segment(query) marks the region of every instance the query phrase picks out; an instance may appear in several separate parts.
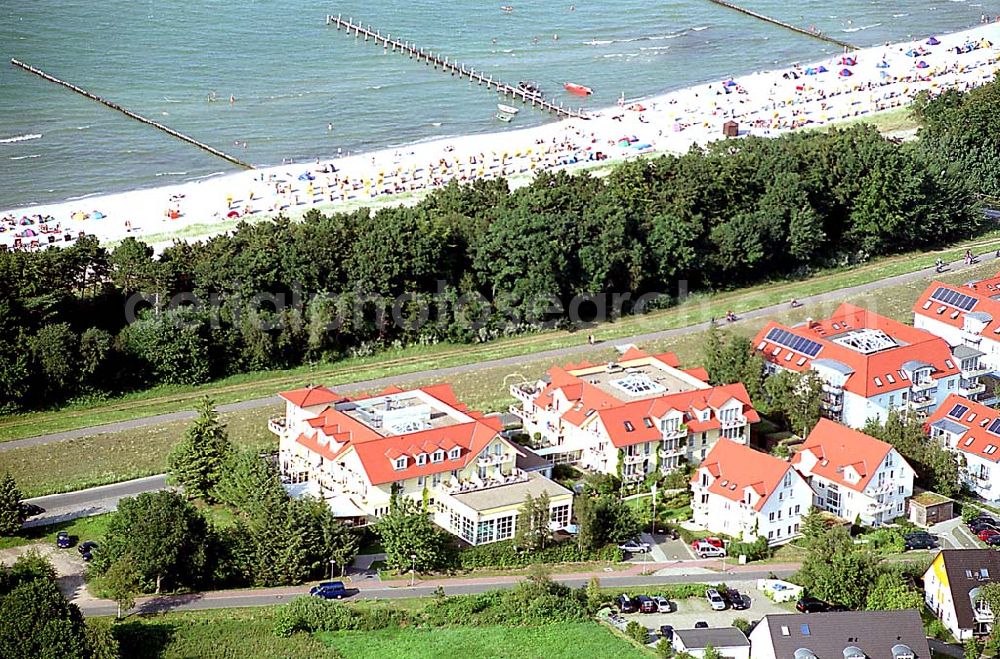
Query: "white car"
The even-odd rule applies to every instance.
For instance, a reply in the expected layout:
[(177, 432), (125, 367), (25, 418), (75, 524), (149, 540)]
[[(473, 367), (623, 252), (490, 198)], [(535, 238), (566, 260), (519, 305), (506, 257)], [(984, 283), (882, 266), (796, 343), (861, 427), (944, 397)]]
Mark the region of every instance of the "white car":
[(726, 603), (720, 594), (716, 589), (709, 589), (704, 593), (711, 606), (712, 610), (717, 611), (722, 611), (726, 609)]
[(652, 599), (657, 603), (658, 611), (662, 613), (667, 613), (672, 612), (673, 608), (670, 602), (667, 598), (661, 596), (657, 596)]
[(646, 553), (650, 551), (650, 544), (643, 542), (639, 542), (634, 540), (630, 540), (625, 543), (618, 546), (620, 550), (631, 554), (642, 553)]
[(717, 547), (707, 542), (699, 542), (694, 545), (693, 549), (696, 555), (700, 558), (719, 558), (726, 557), (726, 553), (725, 549)]

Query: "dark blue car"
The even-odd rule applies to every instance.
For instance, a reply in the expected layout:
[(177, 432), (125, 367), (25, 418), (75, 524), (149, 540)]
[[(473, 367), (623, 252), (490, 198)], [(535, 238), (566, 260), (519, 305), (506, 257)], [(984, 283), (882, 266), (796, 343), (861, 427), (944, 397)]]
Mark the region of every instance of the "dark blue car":
[(327, 599), (340, 599), (347, 596), (347, 590), (343, 582), (337, 581), (331, 582), (323, 582), (310, 589), (309, 594), (315, 596)]

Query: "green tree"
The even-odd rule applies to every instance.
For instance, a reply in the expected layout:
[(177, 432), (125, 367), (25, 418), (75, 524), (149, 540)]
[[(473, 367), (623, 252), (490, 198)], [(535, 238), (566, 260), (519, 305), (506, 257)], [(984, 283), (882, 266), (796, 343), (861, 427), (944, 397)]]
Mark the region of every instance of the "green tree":
[(823, 381), (813, 370), (802, 373), (784, 370), (780, 370), (764, 381), (764, 388), (772, 411), (782, 417), (791, 431), (802, 436), (807, 435), (820, 417)]
[(76, 606), (67, 602), (60, 592), (54, 580), (34, 579), (16, 586), (0, 600), (0, 656), (13, 658), (62, 659), (87, 658), (89, 654), (83, 618)]
[(287, 494), (282, 486), (277, 468), (273, 462), (262, 457), (252, 450), (232, 451), (226, 460), (212, 492), (213, 498), (228, 505), (243, 515), (245, 519), (251, 520), (258, 519), (264, 510), (279, 505), (287, 498)]
[(870, 589), (876, 580), (877, 562), (870, 553), (855, 546), (847, 530), (840, 526), (832, 528), (810, 542), (810, 550), (794, 580), (803, 586), (810, 595), (854, 609), (865, 607)]
[(74, 391), (79, 379), (78, 364), (79, 338), (70, 327), (68, 323), (56, 323), (43, 326), (31, 337), (29, 344), (37, 373), (42, 377), (46, 391), (52, 397), (60, 398)]
[(637, 537), (641, 531), (641, 523), (631, 507), (615, 495), (603, 494), (596, 496), (585, 494), (576, 499), (576, 513), (578, 525), (578, 534), (577, 541), (582, 551), (591, 551), (609, 544), (620, 544)]
[(543, 492), (537, 499), (532, 497), (530, 493), (526, 495), (516, 520), (514, 544), (525, 551), (533, 552), (543, 549), (551, 542), (552, 534), (549, 526), (550, 516), (550, 501), (547, 493)]
[(205, 580), (207, 566), (207, 551), (210, 540), (208, 525), (200, 513), (180, 494), (170, 491), (158, 491), (120, 500), (117, 512), (112, 515), (103, 542), (95, 554), (92, 565), (99, 575), (108, 571), (113, 564), (127, 556), (141, 578), (143, 590), (155, 589), (158, 594), (164, 584), (174, 587), (196, 586)]
[(103, 584), (106, 591), (117, 606), (116, 618), (121, 619), (123, 610), (130, 610), (135, 604), (135, 594), (141, 591), (140, 584), (141, 576), (132, 561), (130, 556), (127, 554), (113, 562), (103, 575)]
[(386, 562), (389, 567), (403, 573), (413, 569), (419, 572), (431, 571), (445, 566), (449, 560), (448, 551), (449, 540), (440, 529), (433, 524), (426, 513), (421, 512), (412, 500), (401, 498), (393, 508), (376, 523), (375, 528), (386, 554)]
[(811, 506), (805, 515), (803, 515), (800, 521), (800, 529), (803, 536), (808, 542), (823, 535), (828, 527), (826, 520), (822, 512), (818, 508)]
[(719, 651), (715, 649), (712, 644), (705, 645), (702, 655), (702, 659), (723, 659), (723, 657)]
[(923, 596), (919, 591), (910, 585), (901, 581), (899, 576), (890, 572), (885, 572), (879, 575), (876, 582), (868, 594), (865, 605), (866, 610), (882, 610), (921, 609), (923, 605)]
[(649, 635), (649, 629), (644, 625), (634, 620), (628, 622), (624, 631), (626, 635), (642, 645), (647, 643)]
[[(1000, 582), (993, 581), (983, 585), (978, 594), (977, 601), (985, 602), (991, 612), (994, 612), (995, 619), (998, 617), (996, 612), (1000, 612)], [(993, 646), (994, 651), (1000, 644), (1000, 624), (992, 624), (989, 645)]]
[(226, 461), (233, 451), (225, 426), (220, 422), (212, 401), (206, 397), (201, 400), (197, 407), (198, 416), (186, 431), (184, 437), (169, 455), (170, 478), (173, 483), (181, 485), (189, 498), (200, 498), (210, 501), (214, 500), (213, 489), (222, 477)]
[(742, 618), (736, 618), (731, 622), (732, 626), (738, 629), (745, 635), (749, 635), (751, 626), (749, 620)]
[(950, 452), (934, 441), (928, 441), (923, 429), (922, 422), (911, 416), (901, 414), (894, 410), (890, 410), (885, 423), (881, 424), (874, 420), (865, 425), (864, 432), (893, 446), (914, 469), (917, 482), (924, 487), (949, 497), (957, 495), (960, 491), (959, 468), (958, 463)]
[(591, 611), (595, 612), (599, 609), (606, 599), (601, 591), (600, 580), (596, 576), (589, 579), (586, 589), (586, 598), (588, 607)]
[(980, 659), (984, 649), (984, 643), (979, 639), (974, 637), (967, 640), (964, 645), (964, 659)]
[(0, 536), (7, 536), (12, 535), (19, 531), (24, 520), (24, 513), (21, 506), (22, 500), (22, 495), (13, 477), (9, 471), (5, 471), (0, 478)]

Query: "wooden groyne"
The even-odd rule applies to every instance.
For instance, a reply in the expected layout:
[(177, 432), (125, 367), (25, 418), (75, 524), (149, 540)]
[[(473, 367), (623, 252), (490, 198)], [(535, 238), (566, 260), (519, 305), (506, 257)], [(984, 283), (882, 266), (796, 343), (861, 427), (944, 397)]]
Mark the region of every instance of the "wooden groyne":
[(494, 89), (500, 94), (510, 99), (518, 100), (526, 104), (565, 118), (589, 118), (582, 110), (575, 110), (564, 107), (562, 103), (557, 104), (537, 97), (515, 86), (482, 74), (472, 68), (420, 48), (409, 42), (393, 39), (390, 34), (382, 36), (380, 31), (354, 23), (352, 19), (342, 19), (341, 15), (333, 16), (327, 15), (325, 24), (336, 26), (338, 30), (345, 29), (347, 36), (364, 37), (365, 42), (372, 40), (375, 45), (382, 46), (385, 52), (391, 51), (406, 55), (451, 75), (465, 78), (489, 89)]
[(852, 50), (857, 50), (856, 46), (836, 38), (825, 35), (820, 32), (801, 28), (790, 24), (767, 16), (723, 0), (708, 0), (713, 3), (739, 12), (792, 31)]
[(57, 78), (21, 61), (11, 58), (11, 64), (50, 82), (55, 83), (119, 112), (130, 118), (153, 127), (233, 164), (246, 169), (254, 169), (253, 165), (247, 163), (160, 123), (149, 119), (113, 102), (103, 98), (75, 85)]

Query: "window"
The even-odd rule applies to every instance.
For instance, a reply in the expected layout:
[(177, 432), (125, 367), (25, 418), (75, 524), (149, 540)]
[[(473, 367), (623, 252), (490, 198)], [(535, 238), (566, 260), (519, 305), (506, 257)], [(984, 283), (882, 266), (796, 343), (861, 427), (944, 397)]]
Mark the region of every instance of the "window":
[(444, 460), (444, 451), (439, 449), (434, 451), (431, 458), (433, 463), (438, 463)]
[(422, 466), (426, 464), (426, 460), (427, 456), (425, 453), (421, 453), (416, 456), (416, 463), (418, 466)]
[(797, 514), (801, 513), (800, 512), (800, 505), (795, 505), (794, 509), (794, 513)]
[(769, 531), (768, 534), (768, 538), (769, 540), (773, 539), (774, 535), (774, 531)]
[(476, 544), (480, 544), (493, 542), (495, 538), (495, 520), (486, 520), (479, 522), (476, 535)]
[(434, 486), (438, 486), (441, 482), (441, 473), (437, 473), (432, 475), (432, 485)]
[(769, 515), (769, 521), (773, 522), (775, 518), (775, 513), (773, 512), (772, 511)]
[(634, 427), (630, 421), (625, 421), (624, 423), (625, 431), (630, 432), (634, 431)]
[(394, 464), (394, 470), (402, 470), (406, 468), (407, 464), (407, 460), (406, 456), (402, 456), (395, 459)]
[(515, 516), (508, 516), (496, 519), (496, 540), (499, 541), (507, 539), (513, 536)]
[(499, 443), (495, 443), (493, 449), (494, 455), (499, 456), (502, 454), (503, 450), (503, 445)]
[(570, 509), (569, 504), (554, 506), (551, 510), (550, 517), (551, 521), (559, 528), (563, 528), (569, 523)]
[(423, 487), (425, 484), (425, 477), (420, 475), (417, 479), (417, 483), (418, 487)]
[(459, 447), (453, 447), (449, 452), (449, 458), (452, 460), (457, 460), (460, 458), (461, 450)]
[(653, 420), (648, 417), (643, 417), (643, 420), (645, 427), (649, 428), (653, 428), (654, 427)]

